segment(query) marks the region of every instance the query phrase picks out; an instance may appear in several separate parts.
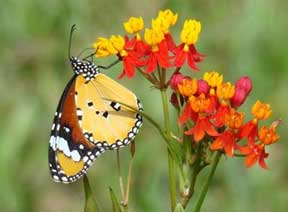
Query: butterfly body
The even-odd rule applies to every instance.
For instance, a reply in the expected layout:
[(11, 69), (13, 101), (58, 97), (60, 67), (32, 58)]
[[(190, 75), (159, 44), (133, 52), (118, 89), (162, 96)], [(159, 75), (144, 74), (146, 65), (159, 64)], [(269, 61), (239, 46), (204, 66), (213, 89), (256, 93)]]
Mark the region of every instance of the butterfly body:
[(142, 124), (142, 115), (119, 103), (124, 102), (136, 110), (142, 110), (141, 103), (133, 93), (121, 85), (100, 72), (98, 67), (90, 61), (82, 61), (75, 57), (71, 57), (70, 61), (75, 74), (67, 85), (62, 95), (57, 108), (52, 126), (51, 134), (49, 144), (49, 164), (51, 176), (55, 182), (71, 183), (75, 181), (85, 174), (92, 163), (96, 158), (108, 149), (116, 149), (129, 144), (134, 139)]

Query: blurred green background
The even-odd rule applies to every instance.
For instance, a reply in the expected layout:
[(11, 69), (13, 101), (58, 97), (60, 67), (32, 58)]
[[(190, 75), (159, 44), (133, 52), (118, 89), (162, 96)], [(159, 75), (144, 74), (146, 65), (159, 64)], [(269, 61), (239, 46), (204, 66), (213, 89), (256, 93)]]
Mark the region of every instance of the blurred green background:
[[(91, 0), (75, 1), (10, 0), (1, 4), (0, 13), (0, 149), (0, 211), (10, 212), (19, 211), (40, 211), (44, 212), (71, 211), (82, 211), (84, 206), (84, 197), (82, 181), (68, 185), (53, 183), (48, 171), (47, 153), (49, 136), (54, 112), (61, 94), (72, 73), (67, 57), (68, 36), (71, 25), (75, 23), (78, 29), (75, 34), (72, 51), (76, 55), (85, 48), (90, 47), (98, 35), (107, 37), (113, 34), (123, 34), (122, 22), (130, 16), (143, 16), (146, 21), (146, 26), (150, 26), (150, 19), (156, 16), (159, 9), (169, 8), (179, 14), (178, 24), (171, 31), (178, 40), (183, 21), (187, 18), (196, 18), (202, 22), (202, 31), (197, 46), (199, 51), (206, 54), (207, 58), (199, 66), (203, 72), (196, 74), (199, 78), (205, 70), (216, 70), (226, 75), (225, 79), (233, 82), (242, 75), (249, 75), (253, 80), (254, 88), (250, 98), (242, 108), (248, 112), (251, 105), (258, 99), (271, 103), (273, 110), (273, 118), (282, 118), (283, 122), (279, 129), (281, 139), (279, 143), (268, 148), (270, 155), (268, 161), (269, 171), (255, 167), (246, 170), (241, 159), (222, 158), (204, 204), (203, 211), (265, 211), (288, 211), (288, 192), (287, 113), (288, 87), (288, 20), (288, 3), (284, 0), (244, 0), (240, 1), (222, 0), (178, 0), (146, 1), (125, 0), (95, 1)], [(133, 178), (130, 205), (131, 211), (169, 211), (169, 197), (166, 148), (158, 133), (149, 123), (145, 122), (136, 141), (136, 158), (133, 169)], [(118, 180), (116, 168), (115, 152), (109, 151), (99, 158), (89, 170), (89, 178), (96, 198), (103, 211), (111, 211), (108, 186), (112, 186), (119, 198)], [(161, 123), (162, 119), (160, 96), (140, 75), (133, 80), (123, 79), (121, 83), (134, 91), (142, 101), (146, 112)], [(129, 148), (121, 149), (123, 174), (126, 175), (129, 158)], [(106, 73), (114, 79), (121, 73), (121, 65), (117, 65)], [(109, 64), (112, 60), (105, 59), (96, 61), (101, 65)]]

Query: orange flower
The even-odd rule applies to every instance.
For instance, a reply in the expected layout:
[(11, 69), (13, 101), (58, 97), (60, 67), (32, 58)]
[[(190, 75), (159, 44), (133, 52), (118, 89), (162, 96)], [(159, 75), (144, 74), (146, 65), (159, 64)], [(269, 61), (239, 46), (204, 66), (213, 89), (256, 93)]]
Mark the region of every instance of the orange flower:
[(189, 79), (191, 78), (184, 78), (181, 83), (178, 84), (178, 89), (180, 94), (184, 96), (188, 96), (187, 97), (191, 96), (197, 92), (197, 80), (195, 78)]
[(265, 152), (265, 146), (263, 145), (252, 144), (245, 147), (242, 147), (238, 150), (244, 154), (247, 155), (245, 159), (245, 165), (247, 168), (252, 167), (258, 160), (258, 164), (264, 169), (268, 169), (268, 168), (265, 162), (265, 158), (267, 158), (269, 154)]
[(210, 104), (210, 99), (205, 97), (205, 94), (201, 93), (198, 97), (193, 96), (193, 95), (189, 97), (189, 102), (191, 107), (193, 111), (199, 113), (203, 113), (207, 112), (208, 109), (211, 103)]
[(193, 135), (194, 141), (197, 142), (201, 141), (204, 137), (207, 134), (211, 136), (216, 136), (220, 135), (218, 133), (212, 124), (207, 117), (202, 117), (198, 116), (198, 118), (196, 122), (194, 127), (184, 133), (187, 135)]
[(265, 119), (269, 118), (272, 112), (272, 111), (269, 104), (262, 103), (258, 100), (253, 106), (251, 110), (252, 114), (259, 120), (260, 119)]
[(223, 133), (214, 140), (210, 147), (213, 151), (214, 150), (224, 149), (225, 153), (230, 157), (232, 157), (234, 154), (235, 149), (239, 148), (238, 147), (238, 145), (237, 145), (234, 132), (232, 130), (228, 130)]
[(266, 145), (269, 145), (277, 142), (280, 137), (276, 132), (276, 127), (279, 125), (280, 121), (281, 120), (276, 120), (278, 121), (274, 121), (271, 125), (270, 128), (263, 126), (258, 132), (258, 137), (261, 142)]
[(238, 129), (242, 126), (244, 117), (244, 113), (242, 112), (238, 112), (233, 108), (228, 112), (230, 113), (226, 114), (225, 119), (225, 123), (229, 128), (234, 129)]

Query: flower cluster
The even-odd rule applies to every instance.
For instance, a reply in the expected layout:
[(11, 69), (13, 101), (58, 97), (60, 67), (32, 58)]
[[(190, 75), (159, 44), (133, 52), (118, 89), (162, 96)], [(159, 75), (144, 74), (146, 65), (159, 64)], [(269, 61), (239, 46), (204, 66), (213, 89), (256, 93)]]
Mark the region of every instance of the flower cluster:
[(176, 44), (172, 35), (169, 31), (172, 26), (176, 24), (178, 15), (169, 10), (159, 11), (157, 18), (151, 20), (151, 27), (144, 30), (144, 22), (142, 17), (131, 17), (123, 24), (127, 35), (113, 35), (109, 38), (105, 38), (101, 37), (97, 39), (93, 46), (96, 50), (96, 57), (106, 57), (112, 55), (116, 55), (123, 65), (123, 71), (119, 77), (120, 78), (126, 75), (129, 78), (133, 78), (137, 70), (157, 88), (162, 91), (167, 89), (170, 85), (172, 91), (171, 102), (178, 110), (180, 115), (178, 121), (181, 126), (184, 130), (184, 136), (191, 137), (191, 141), (197, 144), (205, 142), (209, 147), (209, 151), (221, 151), (230, 157), (237, 156), (245, 156), (245, 163), (248, 168), (254, 165), (257, 161), (262, 168), (268, 168), (264, 160), (269, 156), (265, 150), (267, 146), (276, 142), (279, 138), (276, 129), (280, 122), (279, 120), (274, 121), (270, 126), (259, 126), (259, 121), (268, 119), (271, 114), (270, 105), (257, 101), (253, 106), (251, 110), (253, 117), (250, 121), (244, 122), (245, 116), (244, 112), (239, 112), (238, 109), (245, 101), (252, 89), (252, 83), (249, 77), (241, 77), (234, 85), (230, 82), (224, 82), (222, 75), (214, 71), (205, 73), (202, 79), (191, 78), (190, 76), (183, 76), (181, 69), (187, 64), (190, 69), (196, 71), (200, 70), (196, 64), (204, 60), (205, 55), (198, 52), (195, 45), (197, 43), (201, 29), (201, 23), (194, 19), (185, 20), (179, 36), (180, 43)]
[(169, 31), (170, 27), (174, 25), (177, 21), (178, 15), (169, 10), (164, 11), (160, 11), (158, 15), (155, 19), (152, 19), (151, 28), (146, 28), (144, 32), (144, 36), (141, 36), (141, 32), (144, 28), (144, 22), (142, 17), (130, 17), (127, 22), (124, 23), (124, 28), (127, 34), (125, 36), (117, 35), (113, 35), (109, 38), (105, 38), (101, 37), (97, 39), (93, 46), (96, 50), (96, 57), (106, 57), (112, 55), (116, 55), (119, 59), (123, 61), (123, 71), (120, 78), (126, 75), (129, 79), (135, 76), (135, 69), (144, 68), (143, 73), (148, 74), (152, 73), (159, 67), (165, 69), (173, 67), (181, 68), (186, 61), (193, 70), (199, 70), (195, 63), (202, 61), (204, 55), (197, 52), (195, 45), (198, 39), (199, 34), (201, 30), (201, 25), (198, 21), (190, 19), (185, 21), (180, 36), (181, 43), (176, 46), (173, 38)]
[[(268, 155), (265, 151), (266, 146), (277, 142), (279, 136), (276, 132), (276, 127), (280, 124), (279, 120), (272, 123), (270, 127), (262, 126), (259, 130), (259, 121), (269, 118), (272, 112), (269, 104), (262, 103), (258, 100), (251, 109), (253, 119), (244, 124), (245, 113), (237, 111), (238, 107), (242, 105), (252, 89), (252, 83), (249, 77), (241, 77), (234, 86), (231, 82), (223, 82), (223, 76), (214, 71), (204, 73), (203, 79), (198, 80), (194, 78), (185, 77), (179, 72), (174, 74), (171, 79), (171, 87), (174, 91), (177, 98), (172, 98), (172, 102), (176, 107), (183, 106), (183, 111), (180, 116), (178, 122), (183, 125), (184, 123), (186, 129), (185, 134), (191, 136), (192, 142), (209, 142), (211, 150), (219, 150), (224, 152), (227, 156), (232, 157), (238, 152), (246, 157), (245, 163), (246, 167), (252, 167), (257, 161), (262, 168), (267, 169), (267, 166), (264, 160)], [(185, 100), (180, 103), (180, 99)]]

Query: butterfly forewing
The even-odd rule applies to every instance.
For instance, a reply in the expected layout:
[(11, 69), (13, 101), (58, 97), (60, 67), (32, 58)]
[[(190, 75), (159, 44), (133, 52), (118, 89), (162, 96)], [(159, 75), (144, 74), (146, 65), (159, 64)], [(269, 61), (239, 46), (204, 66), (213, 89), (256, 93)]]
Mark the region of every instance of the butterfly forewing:
[(52, 176), (54, 181), (59, 182), (69, 183), (74, 181), (81, 177), (85, 173), (96, 157), (100, 155), (100, 153), (104, 152), (104, 148), (98, 147), (87, 140), (84, 135), (78, 121), (78, 116), (75, 103), (75, 84), (78, 77), (74, 76), (66, 87), (59, 102), (53, 123), (52, 128), (49, 145), (49, 164), (51, 176)]
[[(84, 134), (90, 142), (104, 148), (113, 149), (129, 144), (134, 138), (142, 124), (142, 116), (135, 111), (142, 109), (140, 102), (132, 92), (107, 76), (99, 73), (95, 78), (87, 83), (85, 83), (85, 79), (80, 75), (77, 79), (75, 89), (77, 93), (76, 104), (78, 112), (81, 116), (78, 121), (82, 129)], [(122, 102), (132, 108), (121, 105)], [(130, 108), (136, 109), (134, 111)]]

